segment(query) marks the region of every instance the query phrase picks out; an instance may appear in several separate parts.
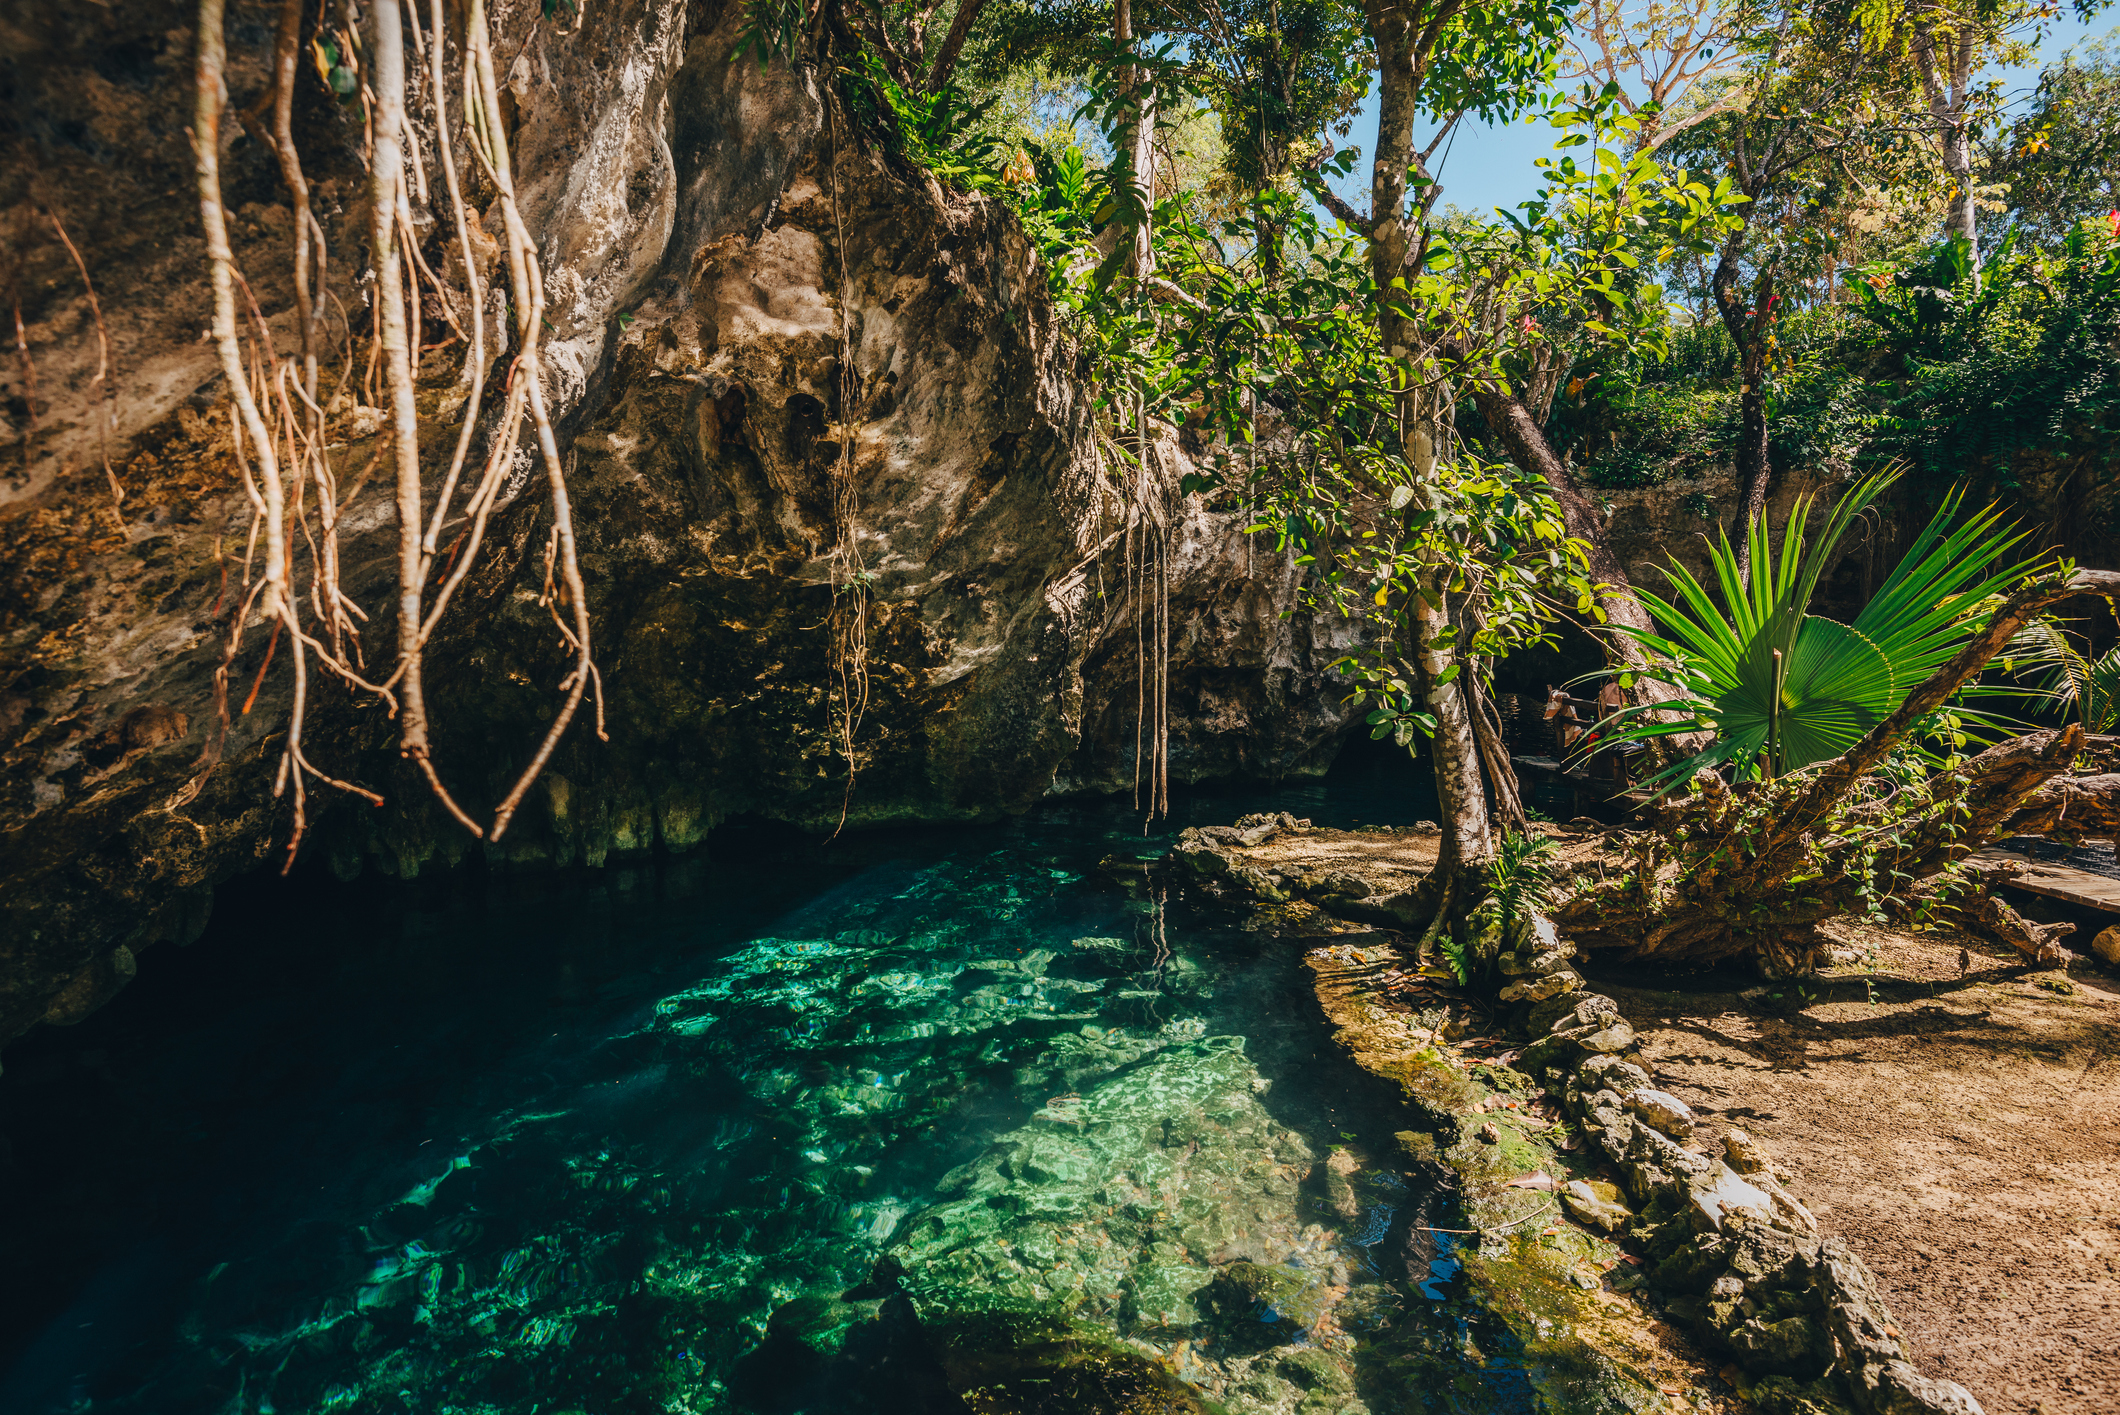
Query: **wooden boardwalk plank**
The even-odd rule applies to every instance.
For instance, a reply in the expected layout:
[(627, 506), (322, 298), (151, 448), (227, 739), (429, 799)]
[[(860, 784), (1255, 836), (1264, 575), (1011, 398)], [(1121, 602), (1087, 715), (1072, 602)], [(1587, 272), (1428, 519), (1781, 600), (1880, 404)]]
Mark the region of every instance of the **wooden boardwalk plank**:
[(2007, 882), (2007, 887), (2013, 887), (2060, 901), (2109, 912), (2120, 913), (2120, 880), (2065, 865), (2035, 861), (2020, 853), (1992, 847), (1977, 852), (1973, 858), (1995, 862), (2025, 864), (2028, 868)]

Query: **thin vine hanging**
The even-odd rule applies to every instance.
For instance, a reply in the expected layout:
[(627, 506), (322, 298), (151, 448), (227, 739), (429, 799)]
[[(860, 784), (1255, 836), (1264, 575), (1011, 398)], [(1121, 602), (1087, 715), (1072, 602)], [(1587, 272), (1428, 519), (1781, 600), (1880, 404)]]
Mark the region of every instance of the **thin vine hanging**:
[[(238, 595), (216, 677), (216, 723), (196, 773), (171, 805), (194, 799), (220, 758), (229, 725), (229, 675), (253, 614), (272, 626), (264, 663), (242, 710), (254, 703), (282, 636), (288, 644), (294, 696), (273, 794), (294, 796), (288, 865), (306, 830), (306, 783), (309, 777), (380, 804), (381, 796), (321, 772), (303, 753), (311, 659), (355, 689), (378, 697), (397, 720), (400, 748), (453, 818), (482, 840), (499, 841), (589, 692), (595, 693), (597, 735), (608, 738), (563, 463), (543, 387), (544, 283), (535, 245), (518, 205), (483, 0), (467, 0), (455, 42), (466, 144), (496, 200), (504, 237), (515, 350), (502, 380), (503, 402), (469, 493), (457, 501), (477, 441), (488, 383), (486, 304), (473, 230), (466, 208), (447, 101), (451, 40), (444, 0), (433, 0), (424, 32), (416, 6), (372, 0), (366, 53), (347, 4), (335, 32), (315, 34), (310, 50), (327, 89), (362, 106), (372, 214), (368, 255), (375, 274), (373, 321), (360, 381), (372, 404), (388, 399), (387, 438), (398, 529), (397, 651), (392, 672), (378, 684), (363, 677), (362, 610), (340, 587), (338, 533), (347, 500), (325, 450), (329, 399), (321, 389), (328, 250), (292, 130), (293, 90), (301, 72), (303, 0), (284, 0), (275, 42), (272, 144), (295, 209), (292, 263), (299, 351), (282, 355), (236, 266), (223, 211), (218, 159), (226, 61), (223, 0), (201, 0), (194, 142), (214, 304), (213, 336), (229, 388), (234, 459), (253, 514)], [(559, 685), (563, 700), (529, 761), (483, 827), (447, 790), (433, 761), (423, 655), (478, 554), (527, 429), (546, 474), (552, 519), (541, 599), (574, 663)], [(463, 343), (467, 392), (446, 474), (431, 512), (425, 503), (417, 390), (424, 336), (422, 302), (430, 291), (449, 331), (442, 344)], [(411, 204), (435, 205), (421, 148), (432, 142), (458, 250), (461, 293), (436, 273), (420, 249)], [(349, 324), (339, 391), (351, 380), (356, 353)], [(297, 545), (309, 551), (307, 594), (298, 585)], [(237, 317), (240, 289), (250, 322)], [(505, 352), (506, 323), (493, 331)]]

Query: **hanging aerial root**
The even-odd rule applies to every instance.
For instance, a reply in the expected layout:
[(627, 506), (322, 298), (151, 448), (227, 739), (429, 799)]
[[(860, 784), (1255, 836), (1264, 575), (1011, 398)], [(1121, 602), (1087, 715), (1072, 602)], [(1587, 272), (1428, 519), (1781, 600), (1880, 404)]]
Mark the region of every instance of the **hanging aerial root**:
[[(234, 300), (238, 280), (221, 197), (218, 156), (225, 69), (224, 6), (221, 0), (201, 0), (193, 141), (202, 220), (206, 235), (213, 306), (212, 333), (234, 408), (231, 429), (235, 454), (264, 539), (265, 563), (256, 597), (261, 615), (287, 634), (294, 679), (294, 697), (274, 788), (275, 797), (292, 790), (293, 822), (286, 867), (290, 867), (306, 827), (306, 777), (313, 775), (327, 784), (378, 799), (313, 768), (301, 752), (307, 699), (307, 640), (299, 621), (300, 597), (294, 592), (287, 543), (287, 506), (280, 449), (254, 394), (254, 384), (265, 385), (261, 370), (246, 369)], [(231, 626), (227, 659), (232, 659), (248, 609)], [(253, 479), (245, 455), (245, 441), (258, 462), (258, 475)]]
[(869, 703), (868, 644), (869, 578), (861, 556), (858, 535), (859, 504), (854, 449), (860, 418), (860, 383), (855, 369), (851, 330), (849, 261), (839, 177), (843, 148), (841, 117), (835, 96), (827, 108), (832, 139), (829, 175), (839, 268), (839, 453), (829, 474), (835, 540), (831, 570), (830, 653), (839, 681), (839, 737), (847, 772), (840, 816), (832, 838), (845, 828), (858, 775), (856, 740)]
[[(266, 648), (240, 712), (252, 710), (281, 662), (292, 675), (292, 712), (275, 777), (274, 795), (293, 794), (290, 860), (306, 829), (305, 782), (311, 778), (379, 803), (380, 798), (313, 766), (304, 748), (311, 657), (350, 688), (380, 697), (398, 723), (399, 744), (451, 817), (482, 838), (498, 841), (587, 695), (594, 694), (596, 735), (609, 740), (565, 473), (543, 386), (541, 352), (545, 299), (542, 272), (517, 202), (483, 0), (460, 5), (463, 126), (477, 164), (498, 191), (517, 339), (503, 382), (504, 405), (475, 475), (468, 475), (489, 382), (486, 296), (448, 115), (448, 4), (433, 0), (429, 26), (407, 0), (372, 0), (365, 40), (347, 8), (338, 25), (343, 64), (356, 73), (372, 216), (367, 252), (374, 268), (373, 318), (364, 340), (325, 281), (326, 242), (292, 130), (294, 89), (302, 64), (305, 0), (282, 0), (273, 51), (271, 143), (294, 208), (291, 260), (299, 350), (284, 359), (233, 258), (220, 191), (217, 148), (225, 91), (224, 0), (200, 0), (194, 143), (214, 305), (213, 337), (231, 398), (230, 427), (238, 482), (252, 511), (239, 604), (232, 612), (215, 681), (215, 730), (173, 808), (195, 798), (221, 758), (228, 731), (231, 678), (248, 626), (271, 626)], [(448, 793), (433, 762), (422, 655), (477, 559), (527, 430), (546, 471), (552, 519), (544, 599), (573, 662), (558, 685), (563, 699), (532, 757), (484, 828)], [(398, 523), (397, 648), (389, 676), (377, 684), (363, 676), (361, 630), (369, 615), (342, 589), (338, 529), (388, 451)], [(435, 504), (424, 505), (416, 389), (423, 349), (465, 344), (467, 399)], [(327, 455), (327, 408), (351, 387), (389, 409), (388, 435), (349, 485)], [(436, 208), (444, 192), (462, 266), (463, 299), (422, 250), (410, 203)], [(92, 386), (111, 404), (109, 342), (91, 284), (102, 361)], [(431, 114), (441, 180), (430, 186), (417, 124)], [(435, 295), (440, 343), (425, 345), (424, 296)], [(339, 358), (326, 342), (326, 309), (338, 310)], [(87, 265), (53, 212), (50, 219), (88, 281)], [(327, 361), (338, 362), (337, 389), (328, 396), (319, 383)], [(235, 301), (241, 291), (253, 331), (246, 347)], [(215, 615), (231, 598), (226, 558)], [(428, 105), (417, 114), (407, 95), (424, 86)], [(35, 371), (18, 328), (18, 347), (31, 385)], [(297, 586), (296, 554), (310, 567), (306, 586)], [(114, 501), (124, 493), (105, 456)], [(407, 64), (405, 29), (419, 64)]]
[(586, 591), (582, 582), (564, 470), (543, 393), (539, 355), (545, 300), (540, 265), (517, 204), (483, 0), (469, 0), (466, 9), (467, 116), (471, 116), (472, 149), (497, 190), (506, 235), (513, 304), (517, 312), (519, 352), (515, 372), (525, 397), (547, 473), (560, 576), (574, 615), (573, 636), (577, 651), (575, 669), (567, 676), (564, 702), (527, 767), (498, 808), (487, 838), (498, 842), (529, 789), (542, 772), (591, 684), (598, 686), (598, 737), (608, 741), (602, 722), (600, 680), (594, 669)]
[[(99, 453), (113, 499), (113, 510), (119, 513), (121, 528), (124, 492), (110, 461), (110, 441), (116, 425), (114, 392), (111, 382), (110, 345), (97, 294), (85, 260), (65, 229), (55, 208), (46, 206), (46, 214), (55, 232), (73, 260), (83, 282), (95, 327), (98, 349), (98, 370), (88, 386), (96, 390), (100, 416), (97, 420)], [(20, 333), (19, 308), (17, 312), (18, 338)]]

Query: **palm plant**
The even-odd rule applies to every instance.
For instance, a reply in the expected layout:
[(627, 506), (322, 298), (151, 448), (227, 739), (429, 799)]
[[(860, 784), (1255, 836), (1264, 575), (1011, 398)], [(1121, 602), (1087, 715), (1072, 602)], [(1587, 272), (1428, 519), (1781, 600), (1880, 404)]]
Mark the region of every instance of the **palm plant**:
[(1951, 491), (1890, 576), (1849, 625), (1807, 612), (1818, 582), (1850, 526), (1901, 473), (1893, 467), (1867, 477), (1835, 505), (1816, 539), (1804, 541), (1814, 498), (1799, 498), (1776, 551), (1763, 520), (1750, 527), (1750, 574), (1743, 574), (1727, 535), (1709, 549), (1721, 603), (1680, 563), (1669, 567), (1677, 602), (1639, 593), (1665, 634), (1614, 626), (1646, 646), (1661, 666), (1650, 673), (1676, 689), (1681, 701), (1635, 707), (1622, 714), (1617, 742), (1638, 741), (1709, 729), (1716, 735), (1709, 748), (1668, 768), (1648, 784), (1666, 791), (1702, 767), (1733, 763), (1741, 775), (1775, 776), (1844, 754), (1896, 708), (1908, 692), (1953, 656), (1966, 640), (1970, 620), (1991, 595), (2024, 579), (2036, 562), (1989, 569), (2022, 537), (1990, 506), (1951, 528), (1961, 512), (1962, 489)]
[(2060, 623), (2049, 617), (2032, 621), (2012, 642), (2013, 658), (2038, 681), (2042, 694), (2079, 720), (2087, 734), (2111, 733), (2120, 722), (2120, 644), (2094, 660), (2076, 646)]

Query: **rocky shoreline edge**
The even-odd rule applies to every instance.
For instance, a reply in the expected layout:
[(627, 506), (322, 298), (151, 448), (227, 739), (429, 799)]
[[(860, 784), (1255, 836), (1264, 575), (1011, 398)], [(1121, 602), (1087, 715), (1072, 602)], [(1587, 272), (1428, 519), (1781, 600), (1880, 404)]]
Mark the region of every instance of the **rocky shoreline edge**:
[[(1398, 1086), (1422, 1128), (1399, 1135), (1409, 1163), (1442, 1165), (1454, 1175), (1466, 1216), (1455, 1254), (1480, 1298), (1523, 1339), (1541, 1393), (1571, 1409), (1564, 1387), (1589, 1379), (1630, 1408), (1651, 1408), (1684, 1391), (1658, 1363), (1655, 1326), (1666, 1320), (1721, 1365), (1721, 1378), (1767, 1415), (1981, 1415), (1981, 1404), (1959, 1384), (1924, 1376), (1912, 1365), (1867, 1266), (1840, 1238), (1826, 1237), (1755, 1139), (1732, 1130), (1716, 1155), (1693, 1145), (1694, 1116), (1639, 1063), (1634, 1030), (1613, 1000), (1591, 991), (1573, 964), (1575, 949), (1542, 917), (1508, 925), (1499, 959), (1505, 983), (1492, 998), (1477, 997), (1411, 954), (1407, 867), (1433, 857), (1436, 829), (1324, 831), (1284, 813), (1243, 817), (1232, 826), (1187, 828), (1162, 864), (1169, 881), (1250, 909), (1249, 926), (1305, 944), (1319, 1002), (1335, 1027), (1335, 1041), (1365, 1070)], [(1365, 864), (1390, 859), (1401, 889), (1381, 888)], [(1562, 874), (1602, 866), (1580, 854), (1558, 863)]]

